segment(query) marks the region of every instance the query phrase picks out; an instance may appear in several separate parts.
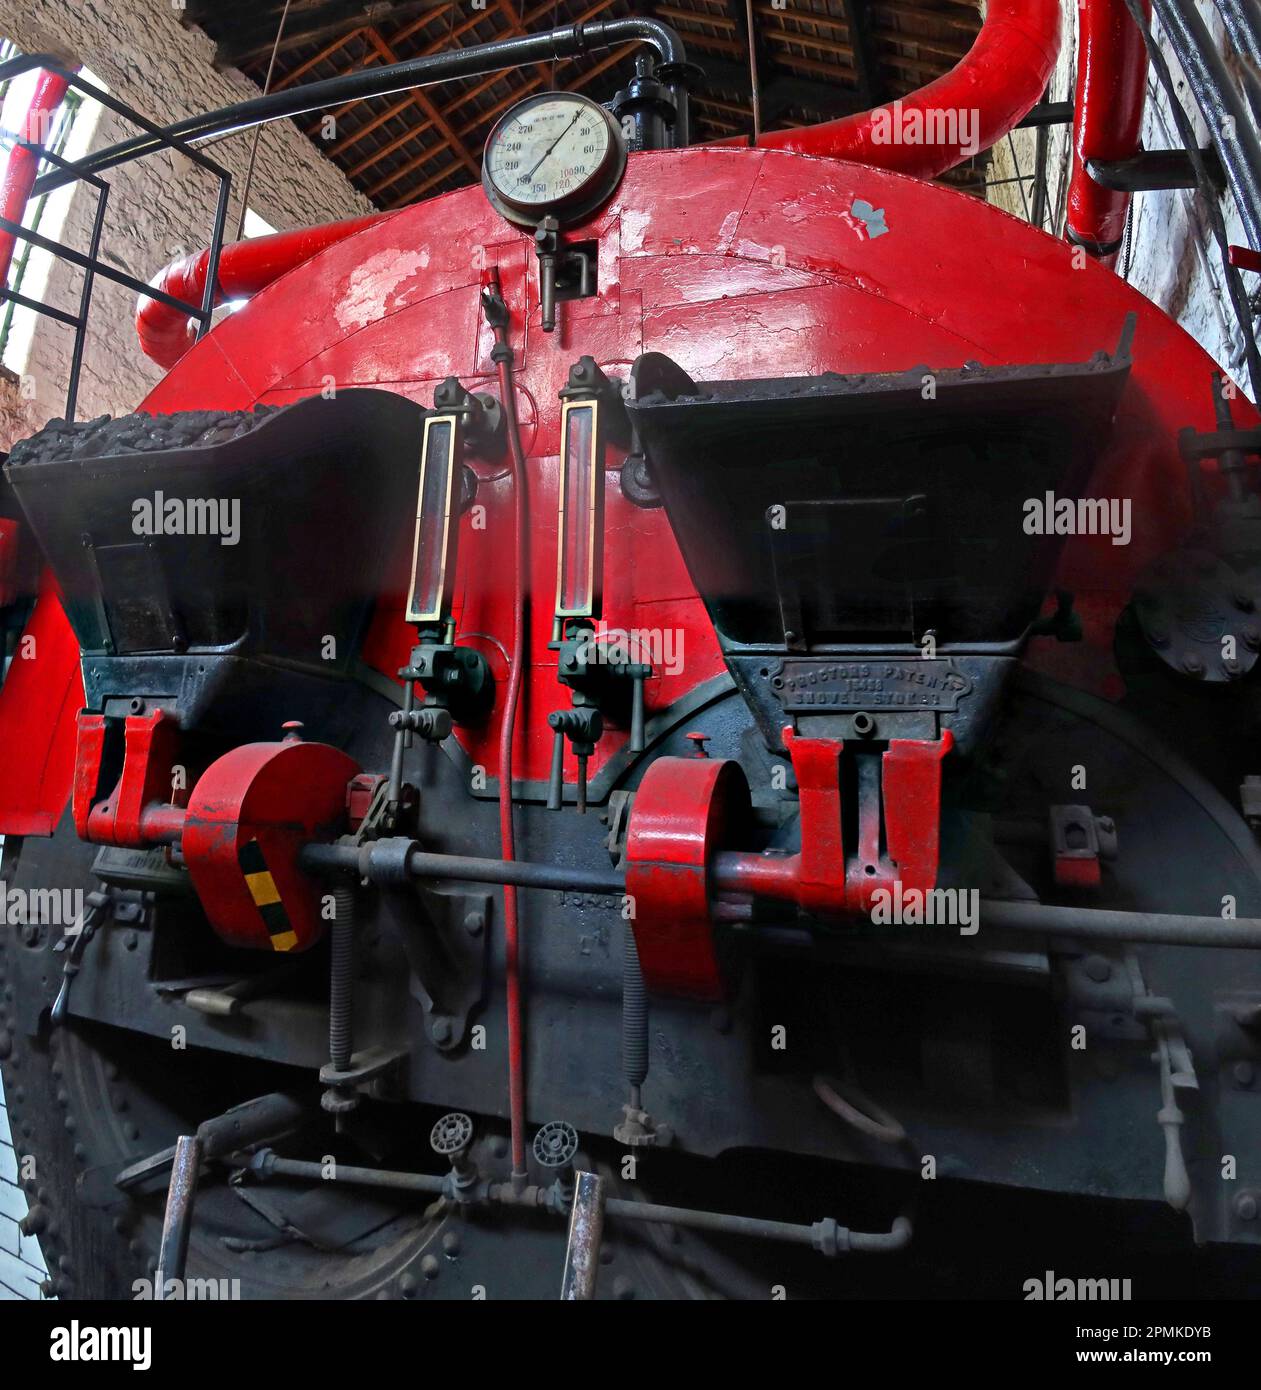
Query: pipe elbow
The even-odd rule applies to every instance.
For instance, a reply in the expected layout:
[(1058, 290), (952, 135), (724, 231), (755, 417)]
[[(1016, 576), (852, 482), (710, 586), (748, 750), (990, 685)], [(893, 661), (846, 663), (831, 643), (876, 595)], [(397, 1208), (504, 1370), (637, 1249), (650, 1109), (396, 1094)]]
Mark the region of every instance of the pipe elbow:
[[(774, 148), (859, 162), (923, 178), (934, 178), (964, 159), (994, 144), (1013, 129), (1040, 99), (1059, 56), (1061, 40), (1060, 0), (990, 0), (986, 18), (970, 52), (949, 72), (898, 101), (813, 127), (767, 133), (758, 140), (757, 148)], [(720, 144), (748, 143), (739, 136)]]
[[(1147, 54), (1143, 36), (1124, 0), (1092, 0), (1081, 12), (1078, 73), (1074, 117), (1074, 163), (1067, 196), (1066, 236), (1109, 266), (1120, 248), (1131, 199), (1129, 192), (1105, 188), (1091, 178), (1086, 168), (1089, 160), (1117, 160), (1132, 157), (1139, 149), (1146, 88)], [(1141, 0), (1145, 19), (1150, 19), (1151, 0)]]
[[(212, 309), (230, 299), (247, 299), (325, 249), (398, 213), (390, 211), (236, 242), (222, 248), (211, 304)], [(165, 369), (173, 367), (195, 342), (196, 326), (186, 310), (144, 294), (138, 298), (135, 325), (142, 352)], [(210, 259), (209, 249), (202, 249), (171, 264), (150, 281), (150, 287), (187, 305), (201, 306), (205, 301)]]
[[(137, 300), (135, 327), (142, 351), (165, 370), (173, 367), (196, 340), (193, 322), (187, 314), (153, 297), (142, 295)], [(202, 303), (204, 296), (209, 252), (204, 249), (173, 262), (149, 281), (151, 288), (189, 303)]]

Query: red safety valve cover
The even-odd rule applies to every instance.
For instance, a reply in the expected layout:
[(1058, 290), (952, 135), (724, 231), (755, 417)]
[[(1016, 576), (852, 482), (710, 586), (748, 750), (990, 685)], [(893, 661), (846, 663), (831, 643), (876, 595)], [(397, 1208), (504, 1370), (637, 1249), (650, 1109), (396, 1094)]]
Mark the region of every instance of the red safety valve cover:
[(198, 780), (190, 798), (182, 838), (183, 855), (204, 910), (218, 934), (231, 945), (286, 952), (306, 949), (319, 939), (323, 929), (321, 906), (325, 885), (302, 870), (298, 856), (306, 843), (332, 840), (345, 828), (347, 786), (362, 770), (350, 756), (330, 746), (287, 739), (277, 743), (256, 743), (236, 748), (214, 762)]
[(745, 774), (736, 760), (700, 758), (661, 757), (651, 764), (640, 781), (628, 828), (626, 851), (626, 890), (633, 906), (632, 923), (642, 975), (650, 992), (702, 1001), (720, 1000), (726, 991), (715, 947), (712, 921), (710, 865), (715, 853), (746, 834), (751, 812), (751, 798)]

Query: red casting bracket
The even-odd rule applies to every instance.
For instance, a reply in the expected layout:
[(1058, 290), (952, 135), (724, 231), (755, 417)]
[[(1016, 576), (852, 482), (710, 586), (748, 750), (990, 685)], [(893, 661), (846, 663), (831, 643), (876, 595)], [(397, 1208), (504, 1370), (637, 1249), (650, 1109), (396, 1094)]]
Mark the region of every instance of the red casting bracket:
[(185, 814), (172, 795), (178, 736), (177, 723), (159, 709), (124, 718), (123, 768), (113, 789), (100, 787), (107, 737), (107, 721), (103, 715), (80, 712), (78, 719), (78, 741), (71, 807), (76, 830), (81, 839), (121, 847), (142, 847), (148, 844), (170, 842), (179, 836)]
[(789, 726), (782, 734), (798, 783), (801, 849), (795, 854), (739, 852), (726, 848), (738, 840), (750, 813), (750, 793), (743, 772), (735, 760), (660, 758), (647, 769), (636, 795), (627, 835), (627, 888), (641, 969), (650, 990), (709, 1001), (723, 996), (724, 988), (714, 940), (715, 895), (742, 894), (788, 902), (812, 916), (830, 918), (870, 911), (877, 890), (933, 889), (938, 873), (942, 762), (955, 744), (949, 729), (937, 741), (893, 739), (880, 760), (879, 786), (860, 780), (854, 853), (847, 858), (842, 767), (845, 745), (841, 740), (798, 737)]
[(720, 890), (749, 893), (791, 902), (812, 915), (830, 917), (870, 911), (876, 890), (930, 889), (936, 885), (939, 851), (941, 763), (955, 744), (949, 729), (936, 741), (892, 739), (881, 759), (881, 786), (859, 787), (856, 856), (846, 857), (841, 770), (845, 744), (841, 740), (801, 738), (789, 727), (782, 731), (799, 787), (801, 850), (794, 856), (723, 854), (714, 874)]

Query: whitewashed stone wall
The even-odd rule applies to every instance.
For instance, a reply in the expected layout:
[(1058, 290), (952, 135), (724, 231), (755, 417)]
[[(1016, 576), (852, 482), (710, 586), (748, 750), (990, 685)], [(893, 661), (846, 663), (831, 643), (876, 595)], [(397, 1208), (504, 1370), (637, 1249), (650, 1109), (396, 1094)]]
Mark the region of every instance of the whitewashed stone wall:
[[(1177, 190), (1136, 195), (1132, 215), (1129, 281), (1183, 326), (1235, 380), (1248, 389), (1241, 337), (1234, 322), (1224, 284), (1220, 260), (1205, 214), (1191, 191)], [(1148, 98), (1142, 133), (1144, 148), (1151, 150), (1174, 148), (1180, 144), (1165, 92), (1154, 73), (1149, 73)], [(1050, 206), (1061, 209), (1052, 231), (1063, 234), (1064, 179), (1071, 166), (1070, 129), (1061, 126), (1052, 128), (1048, 152)], [(1077, 18), (1076, 0), (1063, 0), (1065, 46), (1052, 83), (1052, 99), (1072, 98)], [(1202, 147), (1208, 144), (1208, 134), (1156, 19), (1153, 25), (1187, 111), (1191, 114)], [(1211, 0), (1196, 0), (1199, 9), (1229, 64), (1238, 63)], [(1025, 173), (1034, 168), (1034, 132), (1022, 129), (1014, 134), (1017, 163)], [(1013, 183), (992, 188), (989, 201), (1022, 217), (1020, 193)], [(1002, 178), (1013, 174), (1011, 151), (1005, 142), (995, 153), (992, 178)], [(1222, 203), (1231, 242), (1247, 244), (1229, 196)], [(1244, 273), (1245, 288), (1256, 290), (1258, 277)], [(1261, 388), (1261, 383), (1253, 384), (1252, 396)], [(1125, 268), (1119, 259), (1118, 274)]]

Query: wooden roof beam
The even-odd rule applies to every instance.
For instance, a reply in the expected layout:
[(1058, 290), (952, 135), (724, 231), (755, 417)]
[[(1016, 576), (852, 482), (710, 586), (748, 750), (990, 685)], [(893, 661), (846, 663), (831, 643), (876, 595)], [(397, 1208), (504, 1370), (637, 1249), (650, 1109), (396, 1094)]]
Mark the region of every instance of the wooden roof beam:
[[(456, 156), (475, 177), (480, 177), (480, 167), (430, 98), (419, 88), (409, 94), (412, 101), (437, 130)], [(398, 62), (398, 58), (382, 36), (370, 28), (368, 32), (369, 39), (386, 63)]]
[[(277, 51), (286, 53), (326, 37), (343, 35), (363, 28), (369, 17), (369, 6), (362, 0), (329, 0), (331, 2), (301, 10), (296, 5), (291, 7)], [(241, 67), (255, 60), (266, 61), (276, 45), (276, 36), (282, 7), (278, 5), (260, 19), (246, 27), (234, 27), (230, 37), (219, 43), (216, 50), (216, 65)], [(429, 19), (452, 8), (448, 2), (435, 6), (435, 0), (405, 0), (392, 6), (392, 13), (427, 9)]]

